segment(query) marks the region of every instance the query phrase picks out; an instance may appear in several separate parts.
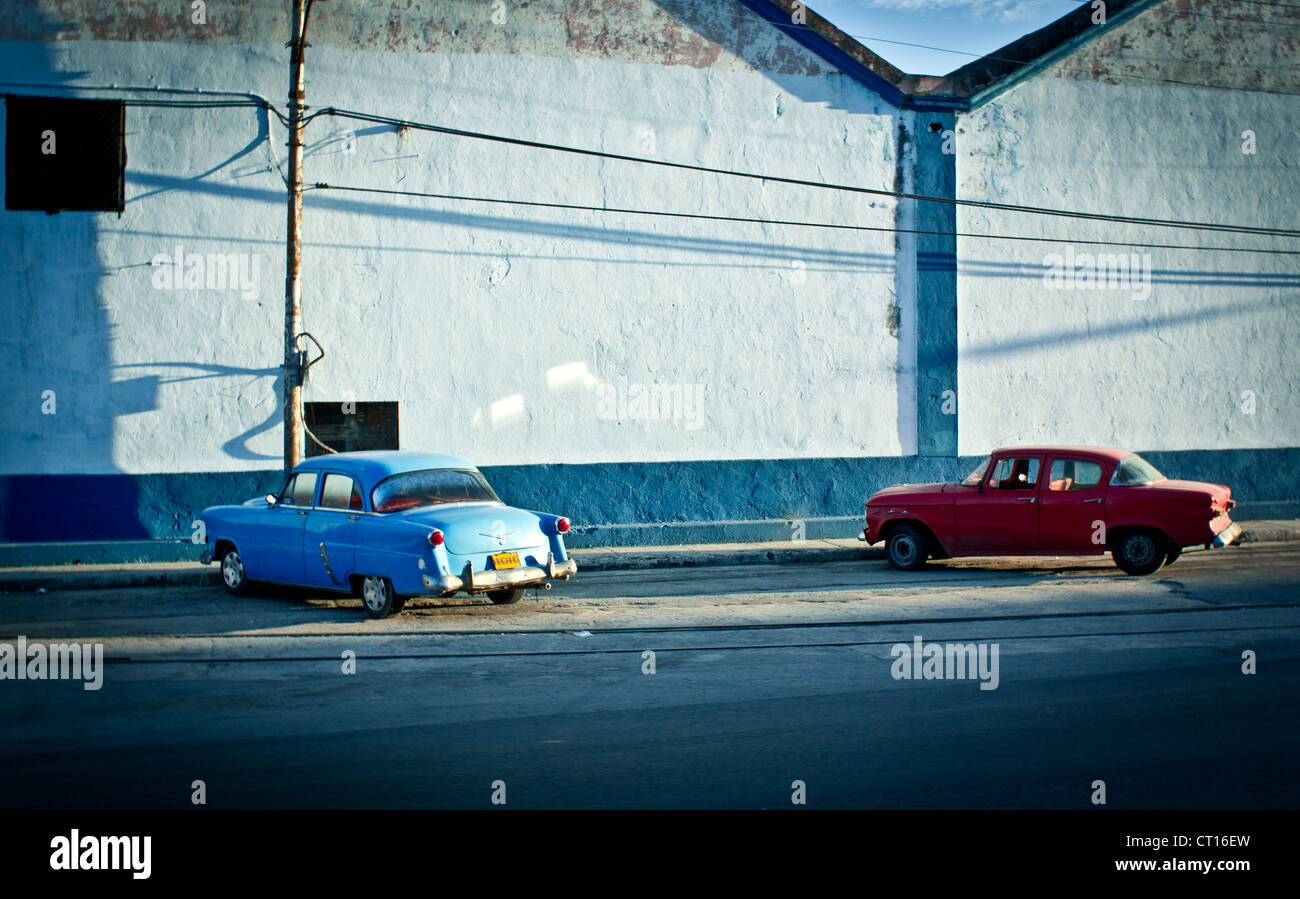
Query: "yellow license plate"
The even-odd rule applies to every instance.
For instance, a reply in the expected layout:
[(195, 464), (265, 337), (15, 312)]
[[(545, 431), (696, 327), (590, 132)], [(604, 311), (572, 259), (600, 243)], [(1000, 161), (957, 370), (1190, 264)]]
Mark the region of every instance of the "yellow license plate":
[(490, 557), (492, 561), (493, 568), (497, 570), (507, 569), (520, 567), (521, 563), (519, 556), (516, 552), (505, 552), (495, 554)]

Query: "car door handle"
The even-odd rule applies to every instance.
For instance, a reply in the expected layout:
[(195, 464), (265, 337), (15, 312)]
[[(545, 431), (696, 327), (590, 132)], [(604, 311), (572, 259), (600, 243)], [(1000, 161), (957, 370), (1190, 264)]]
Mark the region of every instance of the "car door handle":
[(305, 516), (308, 514), (306, 510), (298, 510), (297, 513), (301, 518), (301, 516)]
[(1084, 500), (1084, 504), (1092, 503), (1096, 503), (1100, 504), (1103, 500), (1100, 498), (1092, 498)]
[(351, 521), (355, 521), (359, 520), (359, 516), (357, 515), (351, 515), (351, 514), (346, 517)]
[(1036, 498), (1031, 497), (1023, 497), (1021, 498), (1017, 498), (1017, 502), (1022, 502), (1034, 503)]

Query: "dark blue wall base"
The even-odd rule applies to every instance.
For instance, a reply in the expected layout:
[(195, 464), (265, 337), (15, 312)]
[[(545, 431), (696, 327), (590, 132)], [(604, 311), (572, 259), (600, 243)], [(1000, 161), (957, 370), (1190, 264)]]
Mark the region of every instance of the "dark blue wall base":
[[(669, 544), (791, 538), (794, 521), (804, 521), (807, 538), (856, 535), (850, 521), (861, 518), (865, 497), (892, 484), (951, 480), (966, 475), (980, 457), (899, 457), (493, 466), (482, 469), (503, 500), (515, 506), (567, 515), (574, 523), (573, 546)], [(119, 541), (188, 541), (193, 522), (206, 506), (239, 502), (280, 489), (280, 470), (247, 472), (131, 475), (29, 475), (0, 477), (0, 543)], [(1148, 452), (1142, 454), (1168, 476), (1229, 484), (1240, 504), (1274, 503), (1280, 513), (1300, 498), (1297, 470), (1300, 448)]]

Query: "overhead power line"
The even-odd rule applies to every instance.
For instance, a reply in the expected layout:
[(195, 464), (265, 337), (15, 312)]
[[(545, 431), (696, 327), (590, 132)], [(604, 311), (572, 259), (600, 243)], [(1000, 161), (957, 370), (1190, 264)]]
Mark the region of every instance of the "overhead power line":
[(654, 216), (660, 217), (867, 232), (895, 233), (1066, 244), (1134, 247), (1148, 249), (1190, 250), (1204, 252), (1256, 253), (1273, 255), (1300, 256), (1300, 250), (1238, 247), (1217, 247), (1055, 237), (914, 229), (736, 216), (586, 205), (554, 202), (522, 200), (334, 184), (318, 182), (307, 189), (338, 191), (542, 208), (571, 210), (598, 213)]
[(125, 98), (122, 102), (125, 106), (138, 107), (181, 108), (198, 108), (203, 109), (216, 108), (251, 107), (264, 109), (275, 115), (282, 123), (287, 125), (288, 121), (287, 117), (268, 101), (256, 99), (238, 100), (166, 100)]
[(649, 165), (777, 183), (957, 206), (1123, 224), (1248, 234), (1293, 238), (1300, 237), (1300, 230), (1106, 214), (967, 199), (944, 197), (738, 171), (714, 167), (573, 147), (448, 127), (327, 106), (312, 115), (329, 115), (349, 119), (518, 146)]

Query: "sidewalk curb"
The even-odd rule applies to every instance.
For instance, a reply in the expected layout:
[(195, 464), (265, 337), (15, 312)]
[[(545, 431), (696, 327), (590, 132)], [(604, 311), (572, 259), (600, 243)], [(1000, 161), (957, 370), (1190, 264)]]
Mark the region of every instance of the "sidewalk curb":
[(864, 543), (853, 546), (800, 546), (789, 543), (774, 543), (739, 549), (693, 550), (670, 552), (670, 548), (653, 548), (619, 551), (597, 550), (574, 550), (569, 553), (579, 563), (579, 571), (611, 571), (769, 564), (784, 565), (879, 559), (884, 559), (883, 546), (867, 547)]
[[(884, 558), (883, 546), (868, 547), (864, 544), (835, 545), (825, 541), (809, 541), (805, 544), (781, 542), (715, 547), (637, 547), (617, 550), (601, 549), (574, 549), (570, 554), (579, 564), (579, 575), (584, 572), (649, 570), (668, 568), (696, 568), (721, 566), (813, 564), (843, 561), (864, 561)], [(73, 566), (0, 570), (0, 593), (23, 593), (178, 585), (199, 586), (220, 586), (220, 571), (215, 565), (203, 566), (197, 563), (164, 563), (111, 566), (89, 570)], [(1253, 526), (1243, 525), (1242, 544), (1300, 540), (1300, 522), (1262, 522)]]

